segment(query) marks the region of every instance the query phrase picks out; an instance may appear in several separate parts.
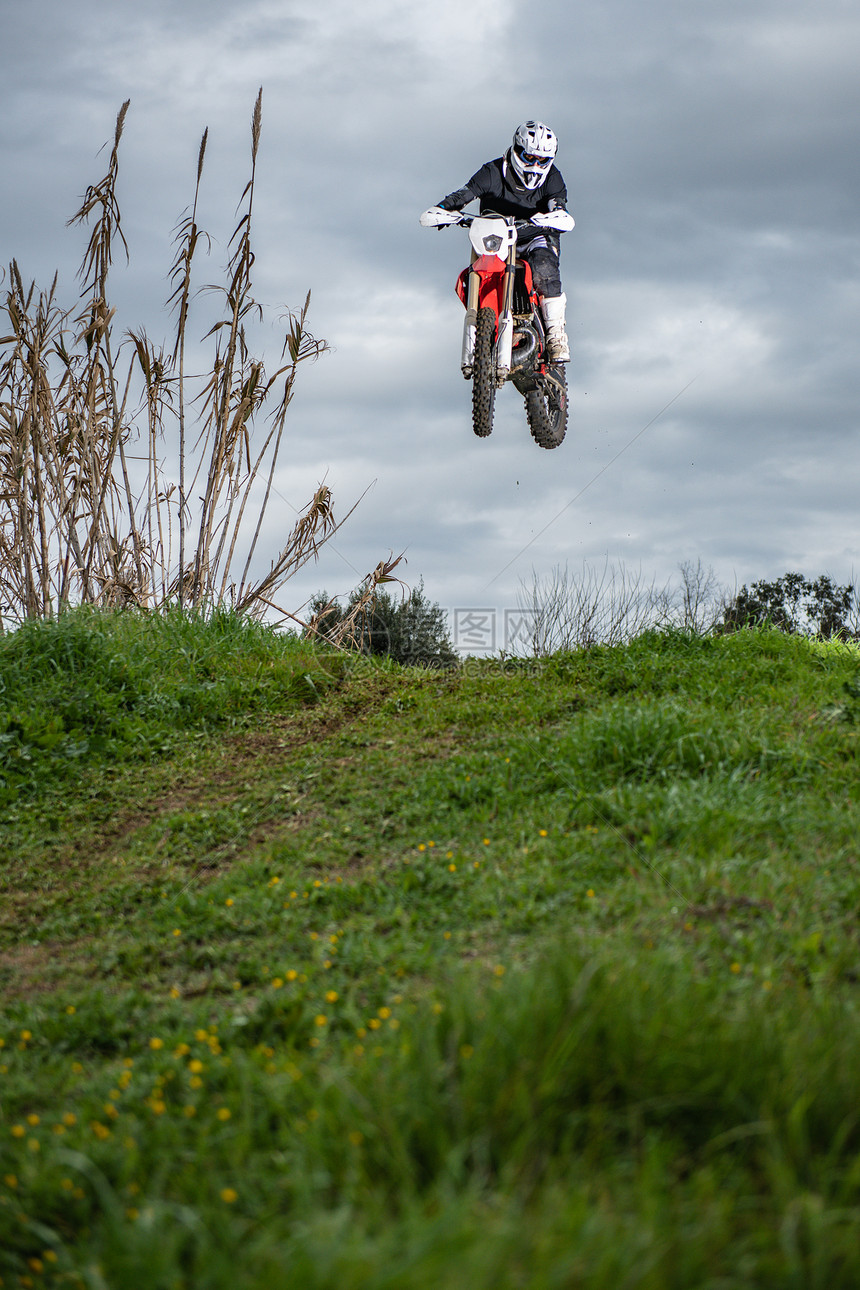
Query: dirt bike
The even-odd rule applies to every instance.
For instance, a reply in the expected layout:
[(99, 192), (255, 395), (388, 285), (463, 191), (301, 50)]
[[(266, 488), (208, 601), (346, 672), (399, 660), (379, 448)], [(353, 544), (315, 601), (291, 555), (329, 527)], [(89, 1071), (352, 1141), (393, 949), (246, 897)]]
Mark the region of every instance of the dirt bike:
[(529, 264), (516, 257), (517, 231), (532, 228), (528, 221), (488, 214), (476, 216), (452, 212), (446, 223), (467, 226), (472, 247), (472, 264), (459, 275), (455, 289), (466, 309), (461, 360), (462, 375), (472, 381), (473, 426), (475, 435), (486, 438), (492, 432), (496, 391), (509, 380), (524, 398), (527, 421), (533, 438), (542, 449), (557, 448), (565, 436), (568, 414), (568, 395), (564, 367), (548, 359), (546, 330)]

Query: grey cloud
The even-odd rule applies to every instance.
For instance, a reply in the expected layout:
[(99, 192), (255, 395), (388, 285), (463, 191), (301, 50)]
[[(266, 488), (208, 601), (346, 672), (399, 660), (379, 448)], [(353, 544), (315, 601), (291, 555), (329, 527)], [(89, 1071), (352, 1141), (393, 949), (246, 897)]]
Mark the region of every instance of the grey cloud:
[[(340, 0), (314, 10), (290, 1), (136, 6), (33, 0), (10, 10), (2, 59), (9, 111), (3, 161), (17, 201), (8, 203), (4, 249), (43, 276), (59, 263), (71, 292), (81, 237), (62, 226), (82, 190), (104, 167), (97, 153), (125, 96), (133, 99), (121, 159), (122, 200), (133, 253), (130, 270), (117, 266), (115, 290), (126, 323), (161, 331), (172, 227), (191, 196), (199, 133), (211, 126), (201, 219), (217, 240), (201, 281), (216, 278), (247, 172), (249, 119), (258, 85), (265, 85), (256, 231), (258, 295), (274, 313), (313, 288), (312, 327), (332, 340), (334, 351), (302, 375), (293, 409), (282, 491), (298, 506), (327, 470), (341, 511), (376, 479), (377, 483), (317, 567), (302, 572), (289, 595), (345, 588), (389, 551), (407, 548), (407, 576), (444, 604), (512, 603), (520, 576), (563, 560), (621, 558), (667, 577), (680, 559), (700, 557), (727, 580), (779, 574), (789, 566), (846, 577), (860, 561), (856, 511), (860, 245), (854, 135), (860, 97), (853, 60), (860, 32), (853, 4), (825, 0), (813, 9), (798, 0), (587, 1), (545, 0), (540, 38), (523, 27), (512, 4), (472, 6), (443, 2), (432, 11), (376, 0), (359, 9)], [(486, 444), (471, 436), (468, 388), (457, 371), (461, 314), (452, 286), (468, 250), (461, 233), (419, 230), (417, 213), (504, 149), (518, 120), (541, 115), (557, 129), (577, 227), (562, 243), (573, 343), (571, 428), (565, 445), (550, 455), (531, 444), (514, 391), (500, 392), (498, 428)], [(695, 377), (688, 390), (642, 434), (644, 426)], [(470, 32), (488, 24), (479, 59)], [(273, 545), (289, 507), (271, 523)]]

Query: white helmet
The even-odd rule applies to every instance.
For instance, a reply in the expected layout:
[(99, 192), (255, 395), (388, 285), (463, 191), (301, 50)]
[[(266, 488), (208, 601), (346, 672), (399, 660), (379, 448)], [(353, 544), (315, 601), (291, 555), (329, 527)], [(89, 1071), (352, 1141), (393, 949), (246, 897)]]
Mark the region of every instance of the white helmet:
[(539, 187), (548, 175), (557, 151), (558, 141), (553, 131), (543, 123), (530, 120), (520, 125), (515, 133), (509, 154), (511, 165), (525, 188), (532, 190)]

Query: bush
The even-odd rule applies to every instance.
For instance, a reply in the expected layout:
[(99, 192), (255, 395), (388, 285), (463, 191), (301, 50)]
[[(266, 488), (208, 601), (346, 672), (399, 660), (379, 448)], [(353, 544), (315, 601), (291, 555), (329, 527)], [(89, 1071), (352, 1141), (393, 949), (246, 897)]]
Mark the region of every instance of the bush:
[[(366, 654), (389, 657), (398, 664), (428, 667), (452, 667), (458, 659), (451, 643), (444, 611), (425, 596), (422, 581), (406, 597), (398, 598), (386, 592), (377, 592), (372, 602), (359, 618), (354, 639), (356, 647)], [(324, 638), (331, 635), (335, 629), (357, 604), (362, 593), (357, 589), (350, 596), (344, 609), (323, 591), (315, 597), (311, 606), (315, 615), (325, 610), (317, 624), (317, 632)]]

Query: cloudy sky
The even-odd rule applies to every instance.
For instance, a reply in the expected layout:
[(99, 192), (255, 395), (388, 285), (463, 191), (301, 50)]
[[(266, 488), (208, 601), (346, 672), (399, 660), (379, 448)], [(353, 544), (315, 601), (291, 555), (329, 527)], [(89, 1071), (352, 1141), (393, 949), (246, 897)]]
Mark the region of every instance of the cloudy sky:
[[(258, 87), (264, 91), (255, 230), (256, 295), (270, 310), (272, 358), (278, 355), (276, 317), (312, 289), (312, 328), (333, 350), (305, 371), (295, 398), (271, 544), (325, 475), (341, 512), (369, 490), (316, 568), (305, 570), (281, 596), (293, 608), (319, 587), (345, 594), (381, 557), (406, 552), (406, 577), (445, 607), (513, 607), (520, 582), (565, 564), (620, 562), (662, 580), (698, 558), (728, 585), (796, 569), (848, 581), (860, 568), (857, 341), (860, 316), (857, 137), (860, 118), (860, 12), (850, 0), (595, 0), (436, 0), (425, 6), (394, 0), (148, 0), (29, 0), (3, 11), (3, 263), (15, 255), (25, 276), (43, 281), (59, 268), (61, 293), (72, 303), (83, 235), (65, 226), (87, 184), (101, 178), (119, 104), (132, 100), (121, 149), (120, 195), (132, 264), (117, 267), (113, 288), (123, 324), (166, 335), (172, 231), (190, 201), (200, 135), (210, 127), (200, 221), (213, 234), (211, 277), (222, 265), (248, 166), (250, 118)], [(511, 387), (499, 393), (493, 437), (479, 442), (470, 431), (470, 390), (458, 372), (462, 309), (452, 290), (468, 248), (461, 230), (421, 230), (417, 215), (507, 146), (518, 122), (534, 115), (555, 129), (577, 229), (563, 238), (563, 276), (569, 300), (571, 422), (566, 442), (555, 452), (540, 451), (528, 436), (521, 401)]]

